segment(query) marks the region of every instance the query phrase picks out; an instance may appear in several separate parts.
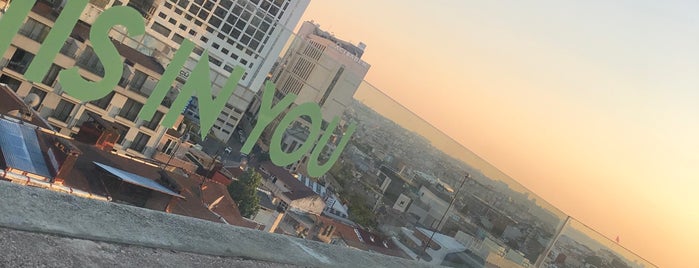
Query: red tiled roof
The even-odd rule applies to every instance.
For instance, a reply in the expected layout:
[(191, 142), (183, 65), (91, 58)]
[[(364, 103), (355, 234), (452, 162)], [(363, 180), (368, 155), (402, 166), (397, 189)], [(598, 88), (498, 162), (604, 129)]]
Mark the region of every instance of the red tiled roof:
[[(180, 193), (185, 199), (173, 198), (168, 208), (168, 212), (216, 222), (223, 222), (215, 214), (210, 211), (205, 204), (210, 204), (223, 195), (223, 199), (212, 210), (230, 224), (255, 229), (265, 228), (258, 224), (242, 217), (237, 206), (228, 193), (226, 187), (210, 180), (205, 182), (203, 191), (199, 188), (203, 178), (199, 175), (183, 176), (176, 173), (166, 172), (167, 176), (176, 182), (180, 189)], [(96, 179), (98, 175), (91, 161), (99, 162), (148, 178), (160, 178), (161, 169), (153, 166), (108, 152), (100, 150), (93, 146), (77, 142), (73, 142), (83, 153), (78, 159), (73, 170), (65, 181), (66, 185), (79, 189), (85, 190), (95, 194), (106, 195), (103, 185)]]

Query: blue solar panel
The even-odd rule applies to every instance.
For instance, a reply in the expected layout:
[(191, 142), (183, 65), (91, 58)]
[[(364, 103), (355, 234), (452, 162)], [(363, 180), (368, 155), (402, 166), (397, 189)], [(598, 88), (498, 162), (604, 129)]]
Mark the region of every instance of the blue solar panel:
[(103, 164), (96, 162), (92, 162), (97, 166), (110, 173), (120, 179), (126, 182), (146, 188), (160, 192), (177, 197), (184, 198), (184, 197), (150, 179), (122, 170)]
[(5, 160), (8, 167), (38, 175), (51, 179), (51, 175), (44, 159), (43, 154), (39, 146), (37, 135), (35, 130), (30, 127), (5, 120), (0, 119), (0, 148), (2, 149)]

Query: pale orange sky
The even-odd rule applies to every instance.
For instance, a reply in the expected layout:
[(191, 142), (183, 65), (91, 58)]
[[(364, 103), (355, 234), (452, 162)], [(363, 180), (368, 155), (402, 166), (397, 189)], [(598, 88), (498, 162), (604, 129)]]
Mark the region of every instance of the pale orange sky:
[(373, 65), (365, 79), (552, 204), (608, 237), (620, 236), (621, 244), (661, 267), (699, 267), (699, 261), (692, 255), (699, 246), (699, 119), (699, 20), (694, 14), (699, 5), (677, 1), (651, 3), (634, 1), (615, 2), (507, 1), (367, 1), (314, 0), (302, 19), (313, 20), (345, 40), (365, 42), (368, 46), (363, 59)]

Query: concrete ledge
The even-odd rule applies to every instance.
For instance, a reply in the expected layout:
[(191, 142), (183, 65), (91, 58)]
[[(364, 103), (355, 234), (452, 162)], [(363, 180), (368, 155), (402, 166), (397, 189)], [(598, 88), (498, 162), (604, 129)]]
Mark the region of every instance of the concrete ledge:
[(0, 181), (0, 226), (12, 229), (51, 234), (90, 240), (158, 248), (209, 255), (241, 258), (305, 266), (324, 267), (330, 266), (341, 267), (419, 267), (425, 265), (404, 259), (306, 240), (227, 225), (125, 205), (80, 198), (65, 194)]

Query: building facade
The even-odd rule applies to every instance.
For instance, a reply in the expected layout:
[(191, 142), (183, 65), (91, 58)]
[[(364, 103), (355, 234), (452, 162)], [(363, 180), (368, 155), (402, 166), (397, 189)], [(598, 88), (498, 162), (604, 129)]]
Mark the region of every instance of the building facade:
[[(366, 47), (362, 42), (356, 45), (340, 39), (325, 31), (321, 30), (319, 25), (306, 21), (301, 26), (289, 48), (273, 70), (271, 79), (276, 86), (276, 96), (280, 98), (289, 94), (297, 95), (293, 105), (298, 105), (310, 102), (319, 104), (322, 116), (322, 132), (326, 131), (328, 124), (336, 117), (341, 118), (346, 108), (351, 104), (354, 94), (361, 84), (371, 65), (361, 59)], [(308, 137), (311, 122), (302, 119), (298, 119), (290, 125), (282, 142), (283, 151), (291, 152), (302, 146)], [(293, 172), (305, 173), (305, 164), (308, 160), (306, 157), (286, 167)], [(334, 130), (336, 137), (342, 135), (344, 122), (340, 122), (340, 127)], [(329, 155), (334, 148), (332, 143), (337, 140), (332, 138), (325, 156)]]
[[(0, 59), (0, 83), (4, 83), (22, 97), (32, 94), (39, 96), (40, 103), (35, 109), (59, 132), (66, 135), (75, 135), (79, 130), (79, 126), (94, 113), (120, 126), (121, 136), (114, 148), (135, 155), (150, 157), (168, 142), (167, 128), (159, 124), (177, 96), (181, 87), (205, 50), (210, 51), (211, 94), (216, 95), (227, 81), (233, 68), (244, 68), (246, 74), (216, 120), (212, 131), (219, 139), (227, 140), (233, 132), (244, 111), (264, 80), (290, 34), (289, 28), (296, 23), (308, 4), (309, 0), (259, 1), (168, 1), (160, 0), (140, 1), (92, 0), (83, 11), (77, 23), (42, 81), (28, 82), (24, 75), (62, 10), (65, 3), (58, 1), (39, 0), (35, 4), (11, 44)], [(81, 76), (90, 81), (99, 81), (104, 75), (104, 69), (93, 49), (89, 37), (91, 24), (105, 9), (119, 5), (127, 5), (142, 13), (146, 26), (146, 34), (132, 38), (127, 36), (124, 30), (118, 26), (111, 29), (110, 36), (124, 63), (122, 77), (114, 91), (100, 100), (82, 102), (66, 94), (57, 80), (58, 74), (62, 70), (77, 67)], [(155, 87), (182, 40), (178, 36), (184, 36), (196, 44), (195, 49), (151, 120), (142, 120), (136, 117)], [(247, 32), (234, 39), (231, 34), (223, 35), (219, 32), (227, 28), (226, 24), (214, 27), (219, 17), (235, 18), (237, 27), (246, 30), (254, 28), (253, 35), (265, 39), (260, 44), (254, 45), (244, 37), (249, 36)], [(159, 27), (163, 23), (176, 23), (165, 27), (170, 33)]]

